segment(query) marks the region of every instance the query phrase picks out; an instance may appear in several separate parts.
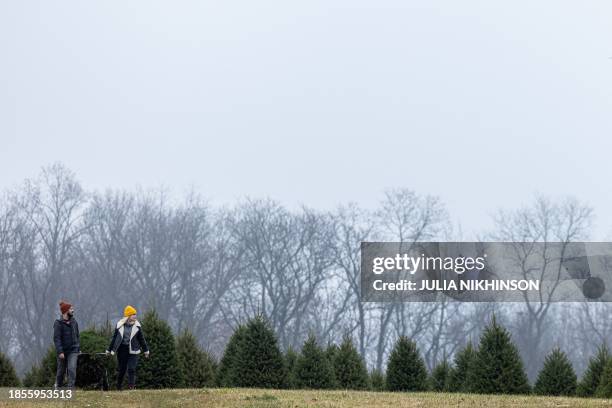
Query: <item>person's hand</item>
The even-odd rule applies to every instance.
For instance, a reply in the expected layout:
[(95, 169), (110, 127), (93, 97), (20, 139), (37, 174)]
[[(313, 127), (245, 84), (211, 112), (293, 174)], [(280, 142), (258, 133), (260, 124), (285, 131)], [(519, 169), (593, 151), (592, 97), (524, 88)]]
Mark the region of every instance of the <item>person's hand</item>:
[(59, 356), (59, 357), (62, 361), (65, 357), (64, 353), (60, 353)]
[(146, 358), (148, 359), (150, 355), (150, 352), (148, 351), (144, 353), (145, 358)]

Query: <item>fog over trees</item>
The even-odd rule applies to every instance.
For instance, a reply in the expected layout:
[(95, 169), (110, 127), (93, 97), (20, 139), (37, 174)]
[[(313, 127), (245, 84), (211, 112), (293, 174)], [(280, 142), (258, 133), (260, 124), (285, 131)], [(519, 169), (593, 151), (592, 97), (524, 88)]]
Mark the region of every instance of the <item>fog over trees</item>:
[[(76, 175), (59, 163), (43, 169), (39, 176), (3, 193), (0, 205), (0, 349), (12, 358), (21, 373), (42, 357), (52, 342), (53, 321), (58, 315), (58, 301), (65, 298), (76, 306), (76, 316), (82, 328), (118, 319), (125, 304), (133, 304), (141, 313), (154, 307), (161, 318), (166, 319), (176, 333), (188, 327), (204, 348), (219, 356), (235, 326), (258, 313), (265, 315), (278, 336), (281, 349), (299, 349), (311, 332), (315, 334), (320, 345), (339, 341), (348, 333), (370, 368), (383, 368), (394, 342), (403, 335), (417, 342), (429, 370), (478, 336), (493, 314), (508, 328), (520, 349), (531, 382), (541, 367), (546, 354), (557, 346), (567, 353), (579, 374), (600, 343), (609, 341), (612, 330), (609, 304), (553, 303), (545, 295), (539, 302), (507, 303), (463, 303), (446, 301), (433, 303), (360, 303), (360, 241), (398, 241), (409, 247), (418, 241), (461, 240), (452, 221), (452, 210), (438, 198), (401, 188), (385, 191), (376, 210), (368, 210), (349, 202), (330, 212), (304, 207), (294, 210), (268, 198), (244, 199), (227, 207), (214, 207), (195, 193), (178, 200), (164, 192), (152, 190), (91, 192), (80, 184)], [(493, 231), (482, 231), (482, 239), (494, 241), (567, 242), (587, 240), (594, 215), (590, 207), (570, 197), (557, 202), (538, 196), (527, 207), (498, 213), (492, 221)]]

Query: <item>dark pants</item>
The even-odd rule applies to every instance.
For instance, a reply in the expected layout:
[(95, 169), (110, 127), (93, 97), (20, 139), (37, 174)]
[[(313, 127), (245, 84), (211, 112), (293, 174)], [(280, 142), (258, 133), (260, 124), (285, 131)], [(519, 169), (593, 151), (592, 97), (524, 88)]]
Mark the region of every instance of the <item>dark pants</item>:
[(76, 379), (77, 362), (79, 353), (73, 352), (75, 353), (64, 353), (64, 359), (60, 359), (58, 354), (57, 359), (57, 367), (55, 387), (58, 388), (63, 386), (65, 373), (67, 372), (68, 380), (68, 388), (74, 388)]
[(126, 370), (128, 375), (128, 386), (135, 386), (135, 376), (136, 368), (138, 360), (138, 355), (130, 354), (128, 345), (121, 345), (117, 352), (118, 365), (117, 384), (117, 389), (122, 389), (122, 385)]

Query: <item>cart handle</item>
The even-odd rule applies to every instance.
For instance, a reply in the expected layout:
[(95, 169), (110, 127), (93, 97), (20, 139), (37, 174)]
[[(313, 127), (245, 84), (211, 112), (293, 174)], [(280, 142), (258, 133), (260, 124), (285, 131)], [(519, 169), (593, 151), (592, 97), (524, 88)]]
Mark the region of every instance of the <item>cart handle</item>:
[(87, 353), (80, 352), (79, 351), (79, 355), (105, 355), (103, 356), (108, 355), (104, 352)]

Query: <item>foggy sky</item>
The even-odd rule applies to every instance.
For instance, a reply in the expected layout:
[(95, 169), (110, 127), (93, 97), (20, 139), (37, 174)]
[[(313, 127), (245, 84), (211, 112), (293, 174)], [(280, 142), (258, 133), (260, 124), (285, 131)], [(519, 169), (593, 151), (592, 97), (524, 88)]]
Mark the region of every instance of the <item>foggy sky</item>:
[(167, 186), (179, 195), (192, 187), (216, 203), (231, 203), (244, 196), (269, 196), (292, 206), (303, 204), (326, 210), (351, 200), (373, 208), (387, 187), (404, 187), (441, 196), (467, 237), (490, 226), (490, 215), (500, 207), (512, 209), (527, 203), (537, 192), (557, 197), (568, 193), (594, 206), (597, 217), (592, 239), (612, 237), (612, 140), (612, 3), (608, 1), (526, 1), (500, 2), (474, 1), (222, 1), (37, 2), (4, 0), (0, 4), (0, 190), (37, 175), (41, 167), (59, 160), (74, 171), (87, 189)]

